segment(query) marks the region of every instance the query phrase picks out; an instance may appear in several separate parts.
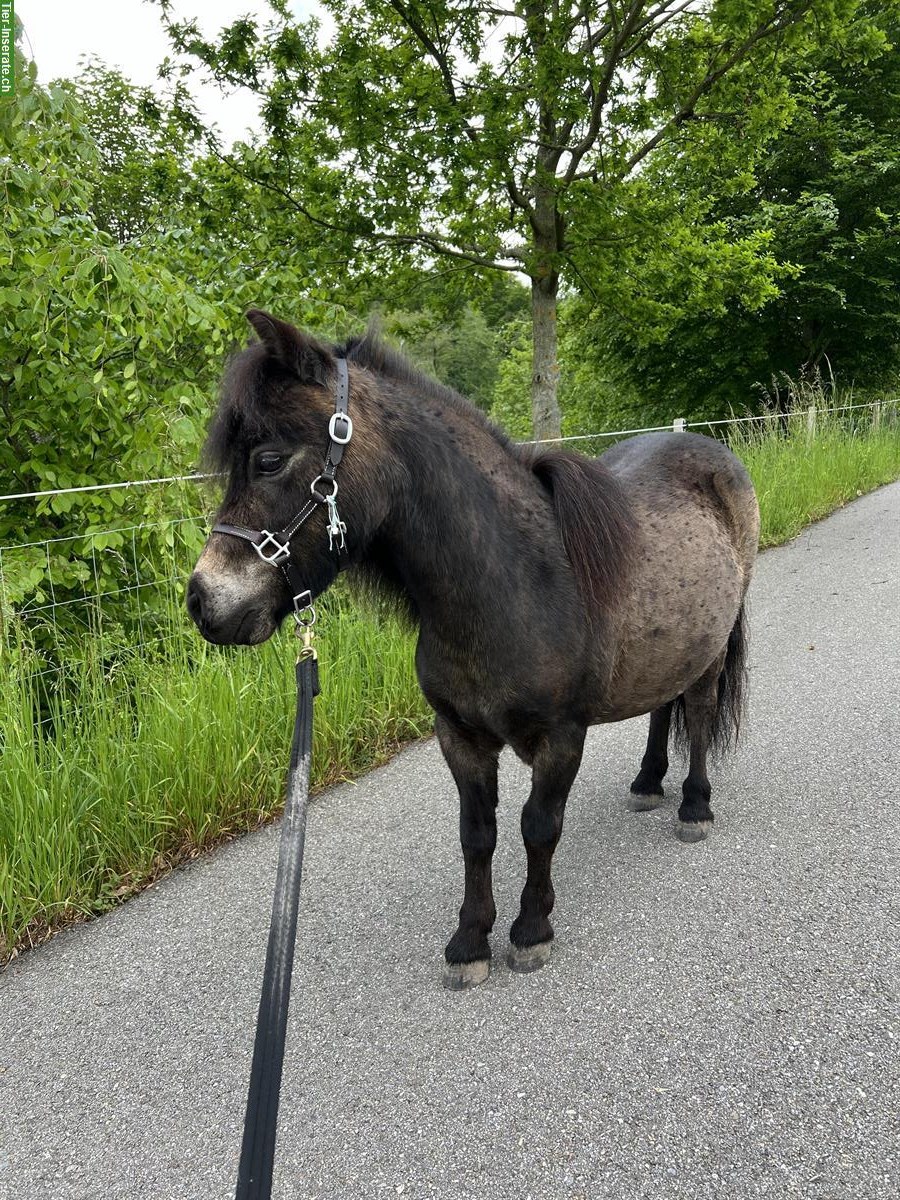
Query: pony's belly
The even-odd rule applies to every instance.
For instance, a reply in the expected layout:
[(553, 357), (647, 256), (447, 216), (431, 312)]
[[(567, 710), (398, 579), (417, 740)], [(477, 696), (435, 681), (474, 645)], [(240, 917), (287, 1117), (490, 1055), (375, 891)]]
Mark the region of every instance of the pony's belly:
[(682, 636), (667, 638), (663, 635), (646, 645), (633, 647), (621, 675), (613, 679), (610, 695), (595, 719), (595, 724), (611, 721), (621, 721), (647, 713), (678, 696), (701, 676), (725, 648), (732, 628), (729, 624), (727, 629), (722, 628), (720, 636), (692, 637), (687, 645)]
[(641, 560), (635, 572), (620, 628), (619, 645), (609, 693), (597, 716), (598, 722), (615, 721), (646, 713), (676, 697), (699, 678), (725, 649), (743, 597), (743, 576), (732, 545), (716, 521), (696, 512), (692, 519), (669, 523), (660, 533), (659, 542), (647, 537)]

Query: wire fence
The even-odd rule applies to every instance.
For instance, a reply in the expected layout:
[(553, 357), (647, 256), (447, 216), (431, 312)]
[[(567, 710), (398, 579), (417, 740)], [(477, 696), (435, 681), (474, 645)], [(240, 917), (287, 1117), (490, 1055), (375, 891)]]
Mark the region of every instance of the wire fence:
[[(58, 497), (75, 496), (74, 512), (57, 514), (52, 518), (64, 532), (45, 537), (0, 542), (0, 649), (27, 656), (29, 676), (37, 690), (35, 708), (37, 724), (51, 724), (53, 704), (65, 691), (66, 678), (90, 653), (110, 672), (128, 655), (159, 653), (188, 634), (183, 605), (184, 585), (211, 523), (201, 485), (213, 477), (200, 473), (0, 495), (0, 519), (9, 504), (33, 503), (36, 511)], [(716, 420), (675, 419), (671, 424), (545, 439), (538, 444), (576, 443), (581, 448), (602, 450), (611, 440), (647, 432), (707, 430), (715, 436), (727, 436), (732, 430), (804, 421), (811, 433), (822, 416), (852, 419), (868, 409), (868, 425), (900, 421), (900, 399)], [(160, 489), (154, 508), (162, 515), (137, 521), (123, 513), (122, 523), (79, 530), (79, 501), (99, 492), (118, 492), (146, 488)]]
[(556, 444), (574, 442), (590, 442), (654, 432), (683, 432), (694, 429), (698, 430), (761, 424), (776, 427), (790, 421), (804, 420), (808, 428), (813, 432), (820, 417), (854, 411), (868, 410), (880, 422), (883, 411), (895, 412), (900, 402), (900, 397), (869, 402), (826, 407), (812, 406), (735, 418), (689, 420), (678, 416), (669, 424), (621, 430), (596, 432), (588, 434), (571, 435), (521, 443), (529, 445)]
[[(4, 538), (0, 544), (0, 651), (11, 658), (13, 670), (26, 679), (36, 726), (52, 727), (62, 703), (77, 704), (84, 690), (74, 683), (89, 669), (100, 675), (120, 672), (134, 656), (160, 655), (185, 636), (186, 622), (182, 616), (184, 583), (205, 539), (210, 522), (198, 484), (203, 477), (182, 476), (102, 485), (106, 492), (154, 485), (161, 493), (152, 507), (163, 515), (137, 520), (125, 511), (119, 524), (108, 517), (100, 527), (89, 524), (79, 503), (68, 513), (53, 513), (49, 518), (61, 532), (45, 537)], [(14, 502), (38, 506), (58, 495), (85, 498), (85, 492), (102, 490), (100, 485), (93, 488), (60, 488), (51, 492), (15, 493), (0, 497), (0, 519)]]

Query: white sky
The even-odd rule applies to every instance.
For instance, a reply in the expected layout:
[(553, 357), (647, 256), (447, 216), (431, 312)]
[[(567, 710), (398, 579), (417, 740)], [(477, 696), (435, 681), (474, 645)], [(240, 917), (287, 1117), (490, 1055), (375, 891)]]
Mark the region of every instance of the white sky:
[[(138, 85), (157, 85), (157, 67), (171, 50), (161, 23), (159, 7), (141, 0), (16, 0), (15, 10), (24, 27), (23, 49), (36, 60), (40, 82), (77, 74), (79, 58), (94, 55), (117, 68)], [(199, 77), (192, 87), (204, 116), (217, 124), (228, 142), (245, 134), (246, 129), (257, 126), (255, 97), (241, 90), (225, 97), (215, 86), (201, 83)], [(242, 15), (265, 15), (270, 12), (264, 0), (174, 0), (173, 9), (175, 18), (197, 17), (204, 34), (212, 34)], [(294, 0), (293, 7), (298, 16), (305, 17), (317, 7), (314, 0)]]

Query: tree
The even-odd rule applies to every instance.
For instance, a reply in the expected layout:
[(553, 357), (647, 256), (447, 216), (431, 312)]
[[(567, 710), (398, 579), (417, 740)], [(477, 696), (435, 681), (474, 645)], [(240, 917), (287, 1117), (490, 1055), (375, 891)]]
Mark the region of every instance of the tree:
[(83, 63), (75, 79), (57, 81), (57, 86), (75, 98), (97, 155), (99, 171), (95, 172), (90, 209), (96, 225), (122, 244), (166, 223), (189, 185), (191, 161), (202, 147), (202, 128), (184, 84), (177, 82), (170, 97), (158, 97), (150, 87), (137, 87), (119, 71), (95, 59)]
[[(792, 110), (784, 129), (759, 156), (753, 177), (739, 194), (727, 195), (711, 172), (709, 160), (688, 150), (659, 183), (690, 207), (697, 193), (713, 197), (702, 222), (726, 224), (734, 241), (755, 234), (764, 236), (777, 266), (777, 288), (755, 308), (727, 301), (708, 313), (680, 312), (666, 329), (657, 330), (594, 305), (582, 305), (583, 351), (662, 411), (718, 413), (759, 403), (761, 390), (784, 378), (823, 376), (874, 389), (894, 380), (900, 361), (900, 103), (900, 3), (871, 6), (890, 43), (862, 58), (812, 46), (790, 75)], [(733, 124), (729, 136), (740, 137), (741, 124)]]
[(659, 148), (678, 141), (694, 123), (715, 123), (720, 112), (750, 107), (757, 115), (735, 157), (746, 161), (781, 117), (781, 64), (805, 38), (858, 34), (857, 0), (603, 0), (478, 2), (459, 0), (324, 0), (336, 28), (329, 45), (319, 49), (317, 23), (296, 23), (285, 0), (270, 0), (276, 18), (263, 28), (248, 18), (234, 23), (214, 42), (202, 37), (196, 23), (172, 21), (169, 0), (160, 0), (176, 49), (206, 64), (220, 82), (252, 87), (261, 95), (271, 155), (267, 182), (293, 212), (331, 237), (417, 255), (421, 261), (449, 258), (477, 269), (524, 273), (530, 280), (532, 303), (532, 410), (536, 436), (559, 434), (556, 314), (560, 285), (589, 286), (607, 247), (628, 236), (634, 212), (620, 198)]

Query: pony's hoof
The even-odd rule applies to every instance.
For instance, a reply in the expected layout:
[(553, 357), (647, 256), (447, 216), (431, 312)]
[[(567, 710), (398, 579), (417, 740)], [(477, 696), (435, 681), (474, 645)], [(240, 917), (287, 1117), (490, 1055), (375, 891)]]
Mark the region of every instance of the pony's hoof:
[(551, 952), (552, 940), (525, 947), (518, 947), (511, 942), (507, 954), (507, 961), (510, 968), (517, 973), (530, 973), (541, 969), (549, 960)]
[(686, 822), (679, 819), (676, 826), (676, 835), (683, 843), (694, 843), (707, 839), (712, 829), (714, 823), (708, 820), (693, 822)]
[(488, 979), (490, 968), (490, 959), (485, 959), (464, 963), (444, 963), (442, 980), (445, 988), (452, 991), (459, 991), (472, 989), (483, 983)]
[(633, 791), (630, 792), (626, 800), (626, 805), (627, 809), (633, 812), (642, 812), (654, 810), (664, 802), (664, 793), (661, 788), (660, 791), (655, 793), (640, 793)]

